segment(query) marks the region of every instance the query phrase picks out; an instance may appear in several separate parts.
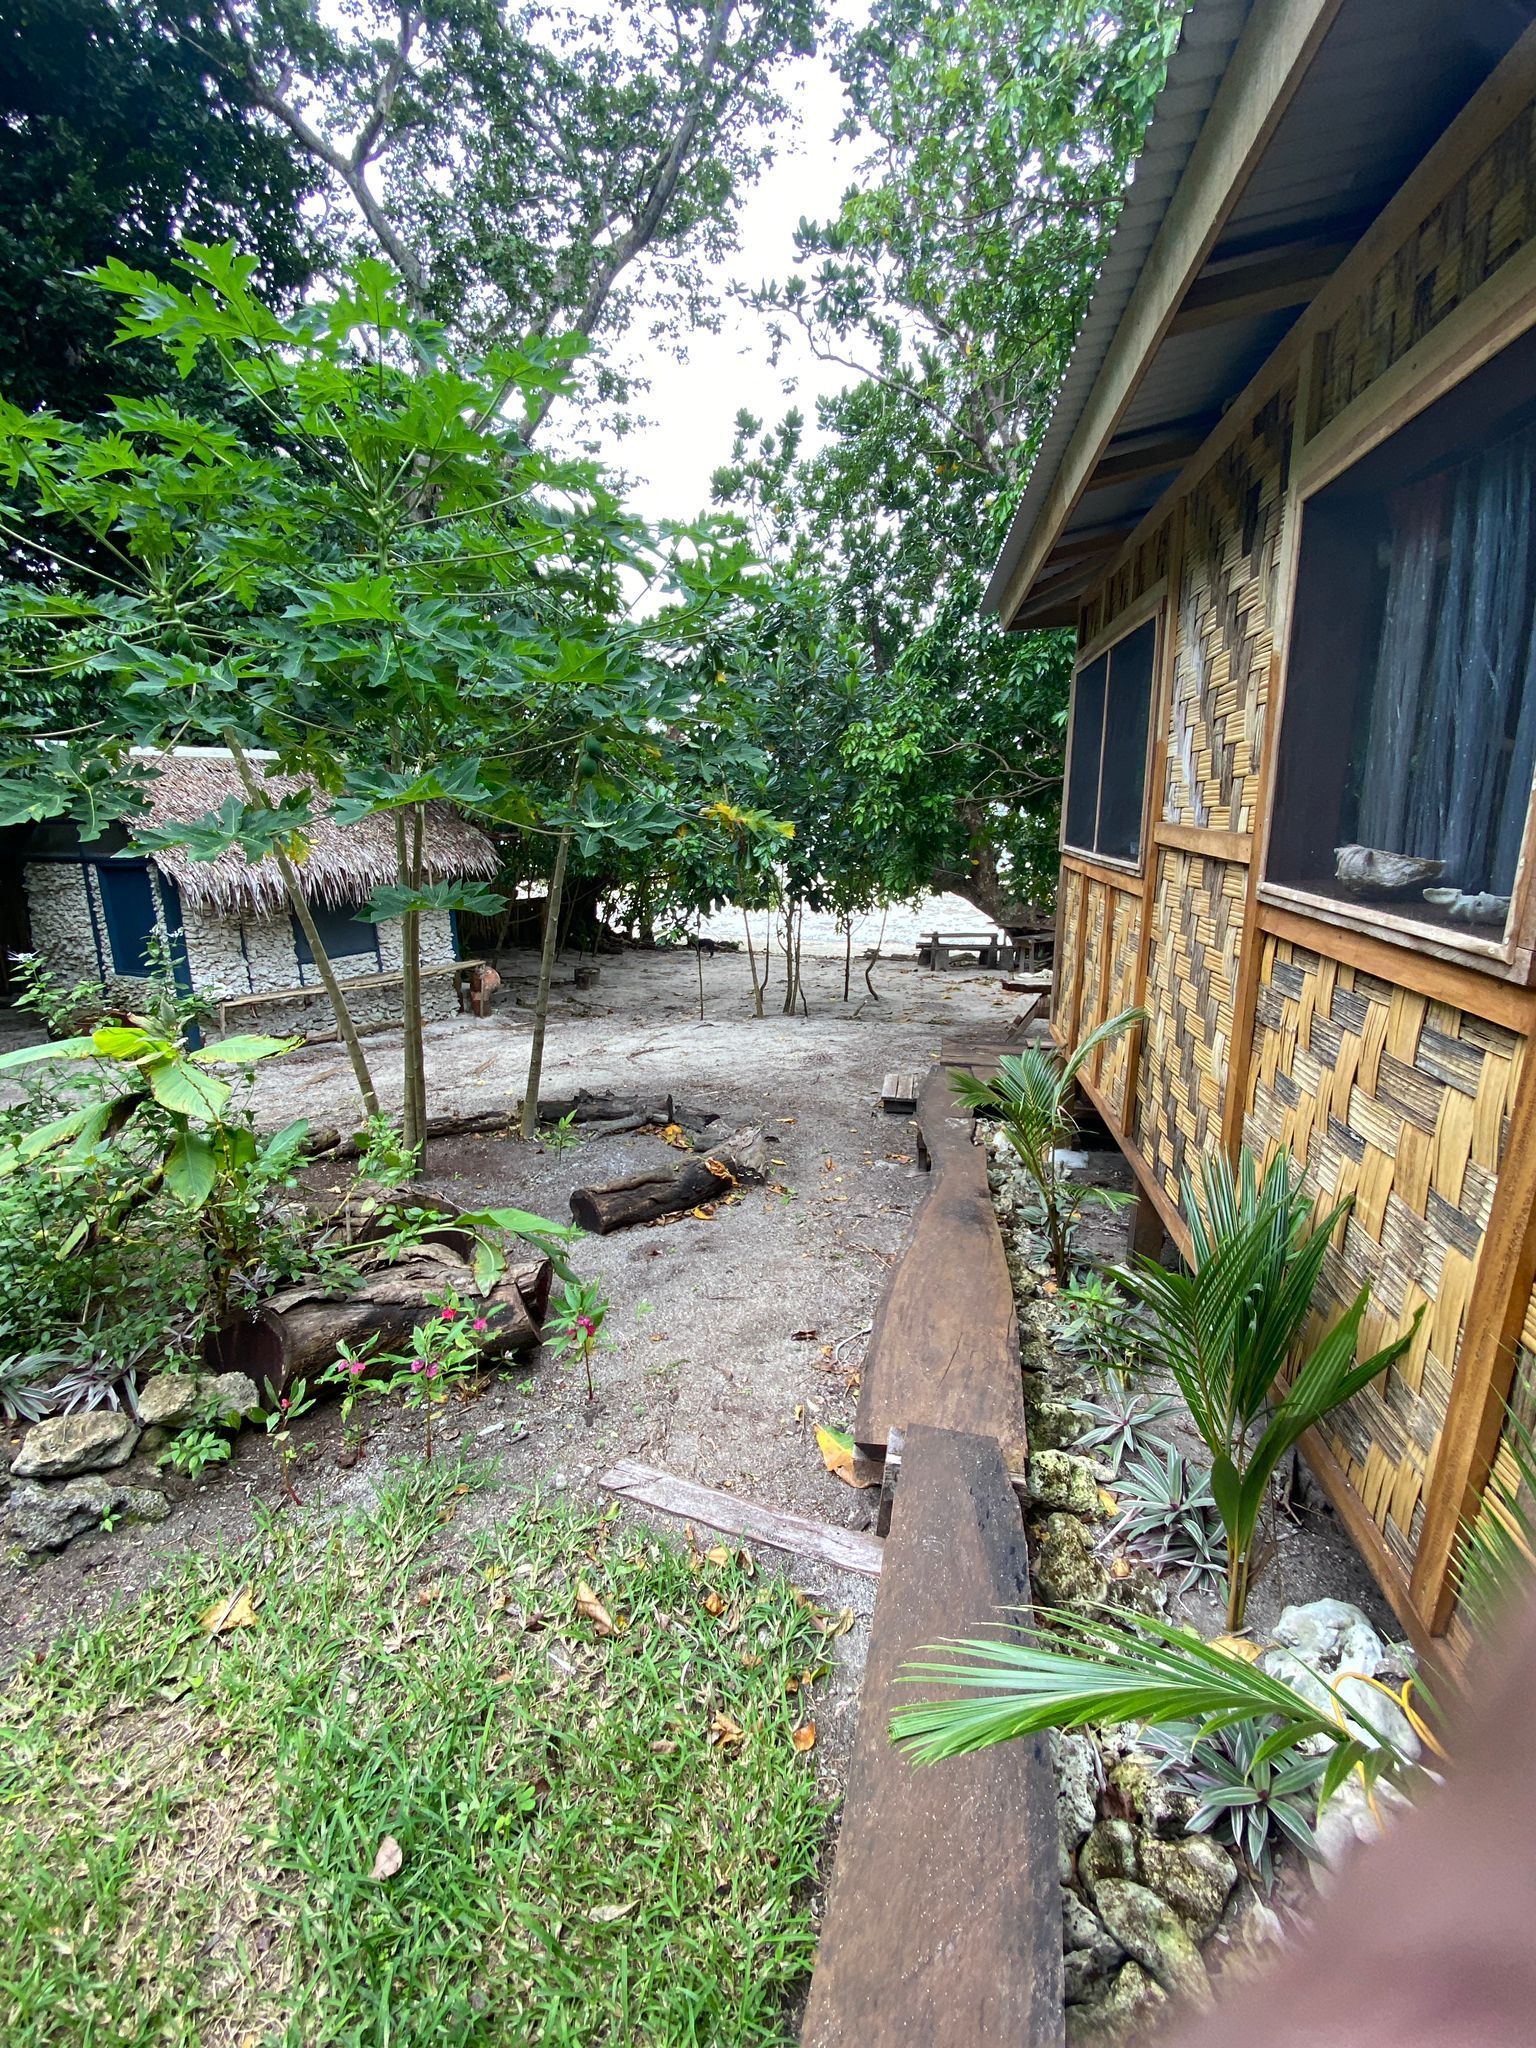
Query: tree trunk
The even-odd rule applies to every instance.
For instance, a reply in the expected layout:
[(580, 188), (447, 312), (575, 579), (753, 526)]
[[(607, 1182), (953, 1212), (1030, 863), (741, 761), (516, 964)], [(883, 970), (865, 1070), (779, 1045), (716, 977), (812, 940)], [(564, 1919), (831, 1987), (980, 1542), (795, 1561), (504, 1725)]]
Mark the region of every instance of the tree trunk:
[[(320, 937), (292, 860), (280, 847), (273, 852), (292, 912), (309, 945), (313, 961), (336, 1016), (338, 1033), (346, 1049), (366, 1115), (371, 1118), (381, 1114), (379, 1101), (351, 1013)], [(260, 788), (233, 727), (225, 727), (223, 735), (250, 804), (271, 809), (270, 802)]]
[(509, 1269), (485, 1297), (475, 1295), (470, 1267), (444, 1247), (424, 1245), (398, 1263), (367, 1277), (352, 1295), (337, 1299), (312, 1283), (281, 1289), (218, 1340), (217, 1361), (221, 1369), (242, 1371), (279, 1398), (297, 1378), (312, 1380), (334, 1361), (341, 1340), (356, 1348), (373, 1339), (384, 1349), (396, 1348), (433, 1310), (433, 1301), (451, 1288), (474, 1315), (488, 1321), (481, 1352), (487, 1362), (538, 1344), (552, 1280), (547, 1259)]
[[(420, 1154), (426, 1142), (426, 1110), (420, 986), (420, 936), (418, 911), (408, 909), (401, 918), (401, 948), (403, 1043), (402, 1143), (407, 1150)], [(412, 806), (409, 813), (397, 810), (395, 821), (397, 861), (402, 885), (410, 890), (419, 887), (422, 845), (422, 807)]]
[(574, 1190), (570, 1198), (571, 1216), (584, 1229), (599, 1234), (687, 1210), (717, 1200), (733, 1186), (766, 1177), (770, 1156), (766, 1137), (759, 1126), (747, 1126), (725, 1138), (706, 1155), (693, 1157), (674, 1167), (663, 1166), (604, 1185)]
[(538, 1120), (538, 1100), (549, 1003), (558, 938), (560, 906), (572, 832), (568, 826), (560, 834), (546, 901), (545, 922), (529, 1064), (520, 1124), (521, 1135), (527, 1140), (535, 1136)]
[(760, 1020), (764, 1015), (763, 995), (766, 984), (766, 969), (763, 984), (758, 983), (756, 957), (748, 912), (744, 907), (742, 911), (749, 961), (749, 971), (751, 976), (754, 1005), (754, 1016)]
[(851, 913), (845, 921), (845, 966), (843, 1000), (846, 1004), (850, 998), (851, 966), (852, 917)]

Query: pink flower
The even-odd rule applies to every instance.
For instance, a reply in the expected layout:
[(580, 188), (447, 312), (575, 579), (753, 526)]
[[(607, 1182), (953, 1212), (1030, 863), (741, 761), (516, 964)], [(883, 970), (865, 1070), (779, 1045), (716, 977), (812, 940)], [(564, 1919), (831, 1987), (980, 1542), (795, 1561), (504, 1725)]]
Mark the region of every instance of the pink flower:
[(441, 1311), (441, 1319), (445, 1321), (451, 1321), (456, 1320), (460, 1312), (457, 1308), (445, 1307)]
[(589, 1337), (595, 1336), (597, 1327), (594, 1321), (582, 1313), (575, 1318), (576, 1327), (580, 1328)]
[(365, 1368), (365, 1361), (361, 1359), (348, 1361), (347, 1368), (350, 1374), (355, 1377), (361, 1374)]
[(418, 1373), (424, 1370), (427, 1364), (426, 1360), (418, 1357), (412, 1360), (411, 1365), (411, 1369), (413, 1373)]
[(287, 1412), (290, 1407), (290, 1400), (286, 1397), (282, 1397), (279, 1402), (279, 1408), (281, 1412)]
[(426, 1366), (425, 1370), (427, 1378), (431, 1379), (438, 1376), (440, 1369), (438, 1363), (433, 1363)]
[(474, 1319), (472, 1323), (472, 1328), (475, 1333), (484, 1333), (489, 1327), (488, 1319), (482, 1316)]

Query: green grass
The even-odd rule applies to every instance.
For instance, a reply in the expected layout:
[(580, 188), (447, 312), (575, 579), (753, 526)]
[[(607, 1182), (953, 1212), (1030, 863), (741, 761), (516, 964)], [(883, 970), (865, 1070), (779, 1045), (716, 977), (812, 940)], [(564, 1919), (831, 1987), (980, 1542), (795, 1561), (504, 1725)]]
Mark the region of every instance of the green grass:
[[(815, 1941), (806, 1902), (827, 1823), (811, 1760), (790, 1739), (808, 1711), (798, 1681), (821, 1661), (826, 1633), (808, 1604), (779, 1577), (697, 1558), (595, 1513), (527, 1504), (492, 1531), (460, 1538), (452, 1519), (485, 1475), (441, 1466), (393, 1474), (373, 1511), (337, 1520), (283, 1513), (243, 1550), (185, 1561), (149, 1598), (70, 1638), (13, 1676), (0, 1716), (0, 2040), (22, 2044), (390, 2044), (732, 2044), (785, 2042), (792, 1994), (808, 1970)], [(199, 1624), (204, 1609), (249, 1585), (257, 1623), (212, 1637)], [(618, 1628), (607, 1637), (576, 1606), (582, 1579)], [(385, 1835), (403, 1851), (397, 1875), (371, 1875)]]

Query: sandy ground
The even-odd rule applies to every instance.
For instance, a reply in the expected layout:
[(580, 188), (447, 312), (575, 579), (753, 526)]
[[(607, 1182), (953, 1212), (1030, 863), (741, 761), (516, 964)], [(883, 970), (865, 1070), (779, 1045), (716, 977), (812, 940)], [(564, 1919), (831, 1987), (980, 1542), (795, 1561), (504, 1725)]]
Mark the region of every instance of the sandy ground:
[[(509, 1488), (595, 1494), (597, 1474), (622, 1457), (832, 1523), (870, 1527), (875, 1495), (852, 1490), (826, 1473), (814, 1442), (815, 1423), (851, 1421), (864, 1340), (889, 1265), (906, 1239), (923, 1187), (910, 1124), (878, 1112), (880, 1079), (890, 1068), (926, 1067), (945, 1031), (1005, 1022), (1021, 1008), (990, 973), (936, 975), (883, 960), (874, 975), (882, 1000), (868, 1001), (855, 963), (853, 1001), (842, 1003), (842, 962), (821, 957), (804, 963), (809, 1015), (781, 1015), (783, 981), (776, 975), (764, 1019), (752, 1017), (746, 957), (725, 953), (704, 961), (705, 1017), (700, 1021), (697, 961), (690, 952), (604, 956), (599, 989), (578, 995), (566, 960), (552, 1013), (542, 1093), (561, 1096), (580, 1086), (624, 1095), (665, 1094), (718, 1111), (725, 1126), (762, 1120), (774, 1136), (776, 1181), (714, 1214), (583, 1240), (576, 1262), (608, 1290), (612, 1347), (596, 1360), (597, 1401), (588, 1403), (581, 1374), (538, 1354), (533, 1365), (499, 1376), (446, 1426), (453, 1450), (497, 1459), (498, 1485), (465, 1500), (463, 1522), (494, 1518)], [(182, 1495), (166, 1524), (79, 1538), (65, 1552), (29, 1567), (5, 1566), (0, 1589), (0, 1660), (148, 1585), (171, 1550), (215, 1549), (248, 1533), (255, 1504), (281, 1502), (270, 1446), (248, 1430), (233, 1463)], [(670, 1157), (656, 1136), (595, 1138), (563, 1153), (500, 1136), (448, 1139), (431, 1146), (424, 1179), (463, 1206), (514, 1205), (566, 1219), (570, 1190)], [(430, 1027), (427, 1061), (432, 1113), (509, 1106), (524, 1090), (534, 959), (511, 956), (498, 1012)], [(796, 1560), (793, 1577), (828, 1607), (853, 1610), (820, 1721), (824, 1768), (835, 1789), (851, 1731), (875, 1582)], [(348, 1063), (336, 1044), (304, 1048), (261, 1076), (255, 1097), (260, 1120), (348, 1124), (357, 1115)], [(336, 1469), (336, 1412), (324, 1408), (294, 1432), (314, 1448), (297, 1485), (307, 1508), (365, 1499), (392, 1456), (417, 1446), (416, 1425), (398, 1414), (379, 1420), (356, 1468)], [(399, 1043), (384, 1033), (366, 1043), (386, 1103), (399, 1102)]]

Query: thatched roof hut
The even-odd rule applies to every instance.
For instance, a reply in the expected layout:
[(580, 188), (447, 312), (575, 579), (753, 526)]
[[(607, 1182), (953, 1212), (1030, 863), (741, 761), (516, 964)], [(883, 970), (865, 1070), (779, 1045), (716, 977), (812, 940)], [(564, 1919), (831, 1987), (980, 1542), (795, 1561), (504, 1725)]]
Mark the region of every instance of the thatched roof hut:
[[(337, 910), (365, 900), (375, 888), (398, 880), (394, 824), (390, 814), (378, 813), (350, 826), (334, 824), (325, 795), (309, 787), (315, 804), (301, 871), (307, 897)], [(185, 905), (223, 916), (263, 916), (282, 910), (286, 900), (277, 864), (270, 858), (251, 863), (237, 847), (211, 860), (193, 860), (185, 847), (153, 850), (153, 864), (174, 881)], [(245, 792), (231, 755), (224, 749), (181, 748), (139, 757), (154, 764), (155, 774), (147, 788), (148, 806), (128, 827), (191, 823), (214, 812), (231, 796), (244, 802)], [(428, 804), (424, 840), (424, 880), (431, 883), (494, 875), (499, 862), (491, 841), (443, 802)], [(302, 778), (271, 773), (272, 755), (252, 754), (266, 792), (274, 801), (307, 787)]]

